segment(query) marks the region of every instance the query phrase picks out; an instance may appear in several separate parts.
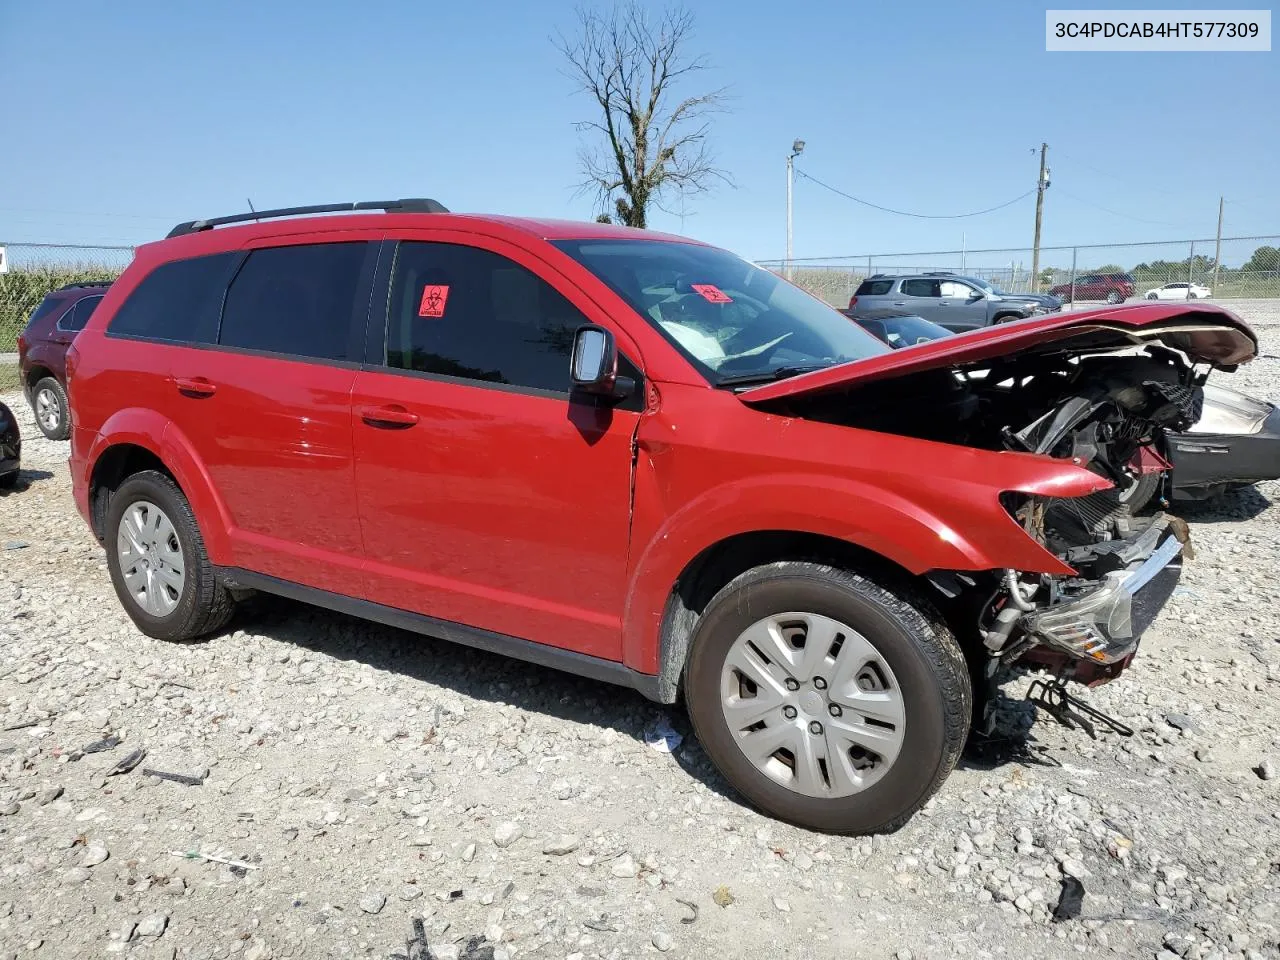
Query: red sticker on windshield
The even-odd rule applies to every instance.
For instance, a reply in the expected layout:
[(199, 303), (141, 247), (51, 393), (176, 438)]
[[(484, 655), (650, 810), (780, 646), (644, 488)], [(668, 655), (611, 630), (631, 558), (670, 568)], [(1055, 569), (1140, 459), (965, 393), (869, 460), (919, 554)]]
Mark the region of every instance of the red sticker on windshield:
[(711, 284), (691, 284), (692, 290), (711, 303), (728, 303), (733, 302), (731, 298), (716, 286)]
[(419, 310), (419, 317), (436, 318), (443, 318), (450, 288), (446, 285), (426, 285), (424, 289)]

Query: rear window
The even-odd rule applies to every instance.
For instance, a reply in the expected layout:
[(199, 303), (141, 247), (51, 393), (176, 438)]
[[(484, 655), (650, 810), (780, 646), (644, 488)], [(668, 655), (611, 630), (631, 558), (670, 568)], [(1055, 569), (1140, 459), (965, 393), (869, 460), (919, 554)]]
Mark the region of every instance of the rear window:
[(891, 291), (893, 284), (893, 279), (886, 280), (864, 280), (857, 289), (855, 295), (858, 296), (879, 296), (886, 295)]
[(342, 242), (278, 247), (257, 250), (250, 254), (227, 291), (218, 341), (219, 345), (327, 360), (353, 360), (359, 357), (363, 344), (354, 342), (353, 319), (362, 266), (371, 245), (366, 242)]
[(223, 253), (169, 262), (159, 266), (143, 279), (113, 316), (107, 330), (108, 334), (174, 342), (213, 343), (216, 339), (221, 301), (230, 270), (239, 257), (239, 253)]
[(65, 297), (49, 295), (36, 308), (31, 315), (28, 321), (27, 327), (29, 328), (44, 318), (59, 310), (66, 305), (67, 301)]

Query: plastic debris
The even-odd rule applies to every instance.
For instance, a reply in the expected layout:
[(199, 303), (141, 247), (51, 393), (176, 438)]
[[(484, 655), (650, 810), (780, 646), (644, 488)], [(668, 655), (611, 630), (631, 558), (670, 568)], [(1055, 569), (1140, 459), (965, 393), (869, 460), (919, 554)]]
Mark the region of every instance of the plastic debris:
[(713, 892), (712, 897), (714, 903), (722, 908), (726, 907), (735, 902), (735, 898), (726, 885), (722, 885)]
[(118, 746), (124, 741), (119, 737), (114, 735), (110, 735), (105, 738), (82, 747), (80, 751), (83, 754), (90, 754), (107, 751)]
[(145, 758), (146, 754), (145, 748), (137, 748), (122, 758), (113, 766), (105, 772), (105, 776), (115, 776), (130, 772)]
[(187, 859), (202, 860), (226, 865), (245, 870), (254, 870), (261, 869), (259, 865), (252, 864), (208, 854), (204, 854), (197, 851), (170, 851), (171, 855)]
[(1053, 912), (1053, 922), (1062, 922), (1079, 917), (1082, 911), (1085, 892), (1083, 884), (1078, 878), (1066, 876), (1062, 879), (1060, 896)]
[(681, 918), (681, 924), (691, 924), (697, 921), (699, 914), (699, 909), (696, 903), (692, 901), (680, 898), (675, 898), (676, 902), (686, 906), (691, 912), (690, 916)]
[(645, 741), (650, 747), (660, 752), (673, 753), (680, 746), (684, 737), (672, 727), (668, 719), (664, 717), (645, 729), (644, 735)]
[(143, 776), (151, 776), (189, 786), (202, 786), (204, 781), (204, 777), (199, 777), (167, 772), (158, 770), (151, 768), (143, 768), (141, 772)]

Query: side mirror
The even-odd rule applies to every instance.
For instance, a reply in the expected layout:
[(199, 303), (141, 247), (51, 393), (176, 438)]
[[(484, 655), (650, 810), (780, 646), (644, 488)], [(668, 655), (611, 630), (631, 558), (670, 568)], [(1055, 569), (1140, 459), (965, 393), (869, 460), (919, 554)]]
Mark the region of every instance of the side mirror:
[(632, 378), (617, 375), (618, 357), (614, 335), (611, 331), (597, 325), (584, 325), (575, 332), (570, 366), (571, 382), (574, 390), (596, 395), (619, 399), (628, 395), (636, 388)]
[(986, 294), (981, 291), (974, 290), (966, 302), (973, 303), (986, 298)]

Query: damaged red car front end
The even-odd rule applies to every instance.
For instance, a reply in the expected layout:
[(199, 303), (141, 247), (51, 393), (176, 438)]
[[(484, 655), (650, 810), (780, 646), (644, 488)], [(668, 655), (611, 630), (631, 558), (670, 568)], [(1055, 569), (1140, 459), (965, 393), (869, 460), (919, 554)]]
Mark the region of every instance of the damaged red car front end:
[[(1057, 568), (1031, 569), (1013, 558), (988, 571), (932, 569), (928, 575), (953, 606), (953, 615), (973, 624), (990, 673), (1014, 663), (1044, 667), (1063, 679), (1093, 685), (1113, 678), (1131, 662), (1140, 639), (1172, 593), (1191, 548), (1186, 523), (1165, 512), (1141, 515), (1128, 508), (1125, 494), (1139, 478), (1167, 476), (1164, 432), (1185, 429), (1200, 417), (1203, 384), (1211, 369), (1230, 370), (1255, 356), (1258, 341), (1248, 327), (1230, 312), (1213, 307), (1135, 305), (1025, 321), (949, 338), (762, 386), (739, 395), (747, 403), (786, 414), (880, 432), (1038, 458), (1047, 485), (1003, 482), (1002, 505), (1025, 534), (1057, 562)], [(1076, 474), (1061, 473), (1068, 466), (1099, 481), (1095, 489), (1083, 489)], [(1050, 487), (1074, 476), (1071, 489)], [(935, 482), (947, 485), (953, 478), (938, 474)]]

